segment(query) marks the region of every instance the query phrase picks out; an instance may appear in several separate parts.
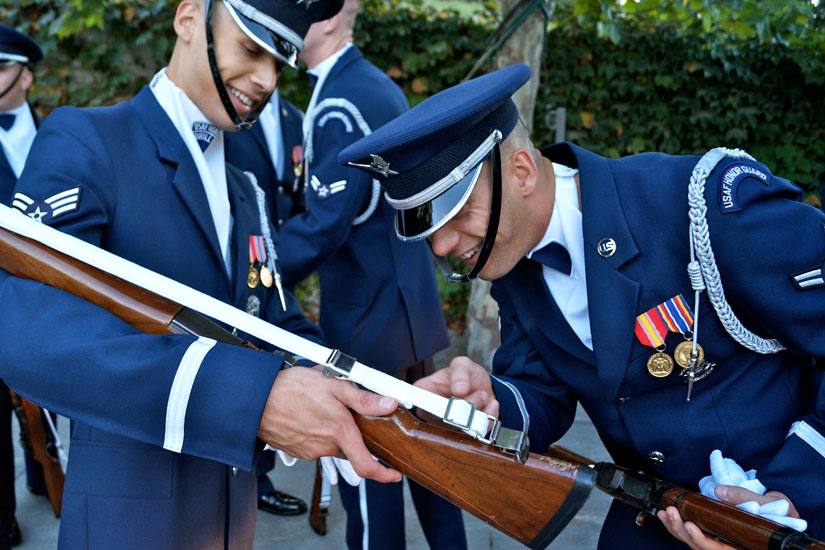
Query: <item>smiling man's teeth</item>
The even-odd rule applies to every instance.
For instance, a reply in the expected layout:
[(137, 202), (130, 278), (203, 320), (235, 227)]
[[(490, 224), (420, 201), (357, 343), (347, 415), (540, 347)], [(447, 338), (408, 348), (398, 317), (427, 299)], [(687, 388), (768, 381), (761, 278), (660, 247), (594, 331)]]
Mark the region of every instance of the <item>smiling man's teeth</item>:
[(244, 94), (233, 88), (232, 87), (231, 91), (243, 104), (249, 107), (253, 106), (253, 101), (249, 97)]
[(468, 260), (470, 258), (479, 250), (480, 246), (478, 246), (464, 254), (459, 257), (464, 260)]

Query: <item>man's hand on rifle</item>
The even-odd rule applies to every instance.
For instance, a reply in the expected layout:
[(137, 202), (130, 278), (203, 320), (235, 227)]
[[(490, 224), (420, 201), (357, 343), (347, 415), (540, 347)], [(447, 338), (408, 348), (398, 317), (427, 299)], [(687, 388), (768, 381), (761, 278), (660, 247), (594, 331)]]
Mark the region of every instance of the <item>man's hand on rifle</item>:
[(429, 376), (416, 381), (414, 385), (446, 397), (455, 396), (474, 403), (479, 410), (497, 417), (499, 413), (499, 404), (495, 397), (488, 371), (480, 365), (474, 362), (468, 357), (461, 356), (454, 358), (446, 369), (442, 369)]
[(382, 416), (392, 413), (398, 406), (394, 399), (359, 389), (353, 383), (324, 376), (320, 367), (308, 368), (298, 366), (280, 371), (273, 383), (260, 424), (258, 435), (264, 442), (297, 458), (314, 459), (323, 456), (337, 456), (349, 459), (357, 473), (362, 477), (384, 482), (401, 481), (401, 473), (385, 467), (372, 458), (354, 421), (348, 407), (363, 415)]
[[(693, 522), (683, 522), (677, 509), (671, 506), (665, 510), (657, 512), (657, 516), (672, 535), (686, 544), (693, 550), (734, 550), (731, 546), (725, 544), (709, 538)], [(722, 501), (735, 505), (750, 501), (755, 501), (760, 504), (771, 502), (781, 499), (787, 500), (790, 504), (789, 517), (800, 517), (797, 511), (788, 497), (777, 491), (768, 491), (763, 496), (743, 488), (725, 485), (718, 485), (715, 490), (716, 496)]]

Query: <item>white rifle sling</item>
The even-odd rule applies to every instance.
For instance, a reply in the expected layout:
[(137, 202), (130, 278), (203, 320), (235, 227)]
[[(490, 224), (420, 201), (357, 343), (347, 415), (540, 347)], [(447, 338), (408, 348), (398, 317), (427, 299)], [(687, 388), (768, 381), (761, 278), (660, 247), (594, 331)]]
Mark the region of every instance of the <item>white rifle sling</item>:
[(523, 432), (502, 427), (498, 419), (479, 410), (470, 402), (456, 398), (446, 398), (414, 386), (362, 364), (337, 350), (332, 350), (284, 330), (212, 297), (122, 258), (89, 243), (33, 220), (15, 209), (0, 204), (0, 227), (43, 244), (55, 250), (147, 290), (260, 339), (282, 350), (324, 366), (325, 374), (351, 380), (377, 393), (394, 398), (408, 408), (415, 406), (441, 418), (479, 440), (491, 444), (513, 455), (522, 462), (526, 460), (529, 448), (527, 437)]

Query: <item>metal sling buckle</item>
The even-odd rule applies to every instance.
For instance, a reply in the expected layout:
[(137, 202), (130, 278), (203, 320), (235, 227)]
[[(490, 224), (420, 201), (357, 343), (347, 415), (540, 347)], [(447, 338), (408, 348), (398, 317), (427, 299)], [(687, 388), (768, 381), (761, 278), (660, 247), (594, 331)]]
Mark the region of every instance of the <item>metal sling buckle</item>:
[(354, 357), (345, 354), (337, 350), (332, 350), (330, 355), (323, 367), (323, 374), (328, 377), (348, 378), (350, 372), (356, 361)]
[[(477, 435), (476, 439), (483, 443), (490, 444), (515, 457), (521, 463), (526, 462), (529, 452), (529, 440), (526, 434), (518, 430), (502, 427), (499, 419), (487, 414), (488, 422), (488, 436)], [(476, 411), (476, 406), (471, 402), (452, 396), (449, 400), (443, 419), (446, 423), (468, 431), (471, 427), (473, 417)], [(450, 414), (455, 403), (470, 407), (465, 421), (463, 416), (458, 420)]]
[[(473, 416), (476, 410), (475, 404), (460, 398), (454, 396), (450, 396), (443, 418), (443, 421), (449, 424), (457, 427), (466, 430), (471, 428)], [(469, 407), (466, 416), (466, 420), (463, 421), (457, 420), (451, 415), (451, 411), (453, 411), (453, 407), (456, 403), (460, 406)], [(460, 413), (464, 411), (454, 411)]]

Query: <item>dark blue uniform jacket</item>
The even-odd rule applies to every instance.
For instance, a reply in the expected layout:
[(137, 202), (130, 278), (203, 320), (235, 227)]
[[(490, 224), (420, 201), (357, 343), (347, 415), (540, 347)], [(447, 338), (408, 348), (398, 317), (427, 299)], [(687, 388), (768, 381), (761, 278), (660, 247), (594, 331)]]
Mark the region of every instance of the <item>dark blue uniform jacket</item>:
[(250, 171), (256, 176), (258, 183), (268, 196), (268, 204), (274, 216), (273, 222), (279, 227), (292, 216), (304, 211), (305, 205), (302, 174), (296, 178), (292, 157), (293, 147), (302, 146), (303, 136), (301, 124), (303, 119), (301, 111), (282, 98), (278, 98), (280, 112), (275, 116), (280, 116), (281, 131), (284, 147), (284, 168), (282, 178), (278, 177), (270, 156), (270, 152), (260, 122), (247, 131), (228, 132), (224, 134), (226, 161), (244, 171)]
[[(594, 351), (585, 348), (568, 325), (543, 283), (540, 265), (524, 258), (508, 275), (494, 282), (491, 290), (500, 307), (502, 344), (494, 357), (495, 388), (505, 423), (520, 428), (528, 424), (532, 450), (540, 451), (562, 436), (573, 422), (577, 400), (585, 408), (615, 462), (694, 489), (700, 478), (710, 474), (708, 456), (715, 448), (747, 469), (755, 469), (762, 483), (788, 494), (815, 536), (825, 539), (825, 446), (818, 451), (796, 435), (786, 438), (793, 421), (802, 420), (825, 435), (825, 395), (819, 369), (812, 368), (812, 358), (825, 356), (825, 285), (799, 290), (791, 276), (821, 268), (825, 259), (825, 215), (800, 201), (800, 189), (757, 163), (745, 162), (767, 175), (766, 182), (751, 176), (740, 180), (734, 192), (740, 210), (731, 209), (720, 191), (719, 176), (739, 161), (726, 157), (707, 179), (706, 199), (710, 238), (727, 300), (744, 325), (761, 336), (779, 339), (789, 351), (763, 356), (743, 348), (728, 335), (703, 292), (698, 313), (698, 338), (707, 359), (718, 365), (711, 374), (694, 385), (691, 401), (686, 403), (686, 386), (675, 372), (663, 379), (650, 376), (645, 364), (654, 350), (641, 344), (634, 334), (635, 317), (681, 292), (693, 309), (694, 296), (685, 266), (690, 261), (687, 191), (689, 178), (698, 158), (643, 154), (616, 160), (604, 159), (569, 143), (543, 149), (545, 157), (579, 169), (587, 286)], [(634, 524), (635, 511), (615, 502), (602, 531), (601, 548), (650, 548), (683, 548), (654, 519), (641, 528)], [(604, 238), (615, 240), (616, 252), (603, 258), (596, 249)], [(670, 353), (684, 337), (671, 332), (665, 343)], [(657, 450), (665, 456), (660, 465), (647, 456)]]
[[(181, 452), (164, 450), (173, 380), (194, 337), (177, 335), (161, 336), (143, 334), (101, 309), (71, 295), (0, 271), (0, 299), (5, 313), (0, 328), (0, 377), (24, 396), (74, 420), (60, 534), (60, 548), (181, 549), (251, 548), (256, 514), (256, 477), (252, 474), (258, 426), (272, 383), (283, 362), (277, 355), (217, 343), (204, 357), (185, 403)], [(228, 166), (227, 180), (234, 219), (232, 277), (227, 276), (205, 193), (193, 160), (176, 129), (147, 87), (131, 103), (105, 108), (56, 110), (40, 129), (16, 191), (32, 198), (46, 214), (42, 221), (244, 310), (254, 294), (260, 301), (260, 316), (288, 330), (318, 339), (317, 329), (306, 321), (291, 294), (285, 313), (273, 289), (246, 287), (248, 236), (262, 233), (255, 192), (246, 176)], [(42, 201), (79, 186), (76, 206), (55, 216)]]
[(376, 197), (374, 212), (362, 223), (353, 226), (354, 221), (369, 208), (373, 190), (371, 178), (361, 170), (340, 165), (336, 158), (338, 151), (407, 110), (408, 106), (402, 91), (384, 74), (365, 59), (354, 45), (337, 61), (325, 80), (313, 112), (305, 115), (313, 119), (312, 136), (305, 136), (308, 163), (306, 188), (307, 212), (292, 218), (282, 227), (279, 247), (286, 285), (294, 286), (317, 269), (320, 277), (321, 291), (320, 324), (328, 345), (354, 355), (364, 363), (386, 372), (408, 367), (444, 348), (448, 343), (444, 321), (436, 286), (432, 259), (425, 243), (401, 243), (394, 234), (394, 210), (380, 197)]

